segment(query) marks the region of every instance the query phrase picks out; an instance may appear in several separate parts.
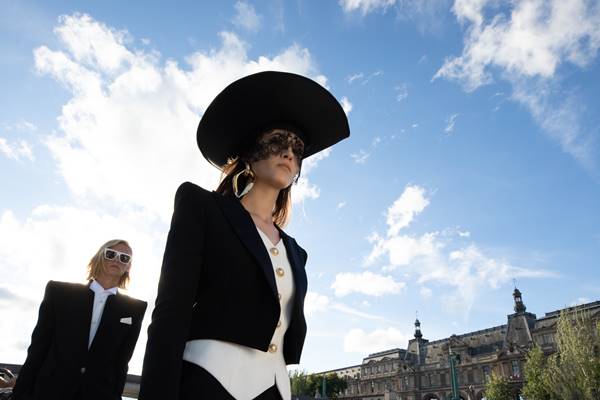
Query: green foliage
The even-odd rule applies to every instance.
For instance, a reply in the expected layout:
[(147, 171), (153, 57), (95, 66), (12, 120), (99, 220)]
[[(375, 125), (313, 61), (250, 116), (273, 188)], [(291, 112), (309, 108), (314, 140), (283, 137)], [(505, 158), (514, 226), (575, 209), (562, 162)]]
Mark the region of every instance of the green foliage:
[(300, 370), (296, 370), (289, 373), (290, 380), (291, 386), (291, 393), (295, 395), (313, 395), (314, 393), (310, 393), (310, 389), (309, 376), (305, 371)]
[(556, 337), (557, 352), (544, 361), (540, 350), (535, 348), (530, 351), (525, 368), (525, 377), (527, 381), (523, 392), (527, 400), (549, 399), (554, 400), (595, 400), (600, 398), (600, 325), (594, 324), (589, 314), (581, 311), (569, 312), (563, 311), (558, 319)]
[[(323, 376), (314, 374), (310, 375), (303, 371), (295, 371), (290, 373), (291, 389), (292, 394), (297, 395), (303, 395), (314, 396), (316, 392), (322, 393), (323, 381)], [(340, 393), (346, 389), (347, 385), (346, 381), (333, 372), (325, 376), (325, 383), (326, 393), (328, 398), (336, 398)]]
[(513, 398), (511, 392), (510, 385), (508, 379), (502, 376), (492, 372), (490, 379), (486, 385), (485, 392), (485, 398), (488, 400), (512, 400)]
[(536, 345), (531, 349), (527, 355), (524, 371), (525, 384), (522, 391), (523, 396), (528, 400), (545, 400), (551, 397), (548, 388), (546, 369), (547, 367), (546, 357), (540, 347)]

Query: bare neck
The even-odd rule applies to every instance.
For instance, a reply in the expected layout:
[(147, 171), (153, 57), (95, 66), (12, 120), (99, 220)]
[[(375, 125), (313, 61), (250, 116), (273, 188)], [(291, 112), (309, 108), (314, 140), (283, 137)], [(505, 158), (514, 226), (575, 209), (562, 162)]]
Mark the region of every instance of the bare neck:
[(241, 199), (241, 203), (243, 206), (253, 217), (258, 219), (265, 223), (272, 224), (272, 214), (275, 207), (276, 201), (279, 194), (279, 190), (267, 185), (263, 185), (258, 182), (256, 182), (252, 190)]
[(119, 282), (120, 278), (116, 277), (108, 276), (104, 274), (100, 274), (99, 276), (94, 279), (106, 290), (114, 287), (118, 287)]

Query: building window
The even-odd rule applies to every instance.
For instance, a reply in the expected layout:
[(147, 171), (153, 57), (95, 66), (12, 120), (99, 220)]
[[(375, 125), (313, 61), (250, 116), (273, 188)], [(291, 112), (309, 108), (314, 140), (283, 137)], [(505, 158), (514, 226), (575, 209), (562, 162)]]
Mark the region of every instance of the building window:
[(482, 370), (485, 383), (488, 383), (490, 378), (491, 372), (491, 371), (490, 367), (486, 365), (482, 367)]
[(541, 340), (542, 338), (542, 344), (546, 345), (553, 344), (554, 342), (554, 335), (550, 333), (546, 334), (543, 334)]
[(512, 375), (515, 377), (520, 377), (521, 374), (519, 361), (517, 360), (513, 360), (511, 364), (512, 364)]
[(409, 388), (409, 383), (408, 376), (404, 376), (403, 379), (403, 383), (405, 391), (406, 390)]
[(472, 370), (468, 370), (467, 373), (467, 383), (473, 383), (474, 379), (473, 376), (473, 372)]
[(446, 374), (444, 373), (443, 372), (440, 376), (441, 384), (442, 386), (446, 386)]

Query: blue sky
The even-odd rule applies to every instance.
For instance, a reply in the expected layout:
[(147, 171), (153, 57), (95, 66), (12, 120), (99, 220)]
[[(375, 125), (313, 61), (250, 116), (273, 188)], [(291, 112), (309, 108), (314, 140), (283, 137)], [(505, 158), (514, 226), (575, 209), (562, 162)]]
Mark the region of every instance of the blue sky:
[[(501, 324), (512, 310), (513, 278), (522, 291), (527, 309), (539, 315), (564, 306), (600, 299), (600, 125), (599, 94), (600, 2), (577, 0), (502, 2), (487, 0), (445, 0), (407, 1), (383, 0), (216, 2), (179, 2), (167, 7), (157, 2), (40, 2), (0, 0), (0, 179), (4, 183), (0, 198), (0, 308), (3, 322), (0, 351), (2, 362), (23, 362), (45, 283), (50, 279), (83, 282), (86, 263), (98, 246), (109, 238), (124, 237), (132, 242), (134, 257), (130, 294), (153, 302), (175, 189), (185, 179), (214, 189), (219, 174), (202, 159), (195, 143), (195, 129), (205, 107), (224, 86), (243, 75), (267, 69), (286, 70), (309, 76), (327, 87), (343, 103), (351, 124), (351, 138), (305, 162), (302, 179), (294, 189), (294, 215), (287, 230), (308, 252), (309, 293), (305, 304), (309, 330), (300, 368), (316, 371), (358, 364), (368, 353), (407, 345), (417, 311), (425, 337), (432, 340)], [(131, 371), (139, 374), (146, 337), (143, 331), (131, 364)]]

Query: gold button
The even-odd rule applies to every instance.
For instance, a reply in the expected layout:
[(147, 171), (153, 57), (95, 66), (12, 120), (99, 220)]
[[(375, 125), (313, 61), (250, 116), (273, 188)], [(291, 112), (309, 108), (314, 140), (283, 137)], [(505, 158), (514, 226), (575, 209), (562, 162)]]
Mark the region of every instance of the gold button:
[(273, 247), (270, 249), (270, 253), (274, 256), (277, 256), (279, 254), (279, 250), (277, 248)]
[(277, 345), (272, 343), (269, 346), (268, 351), (271, 353), (275, 353), (277, 350)]
[(278, 268), (276, 269), (276, 273), (279, 277), (283, 277), (285, 272), (284, 271), (282, 268)]
[(280, 301), (282, 297), (281, 293), (278, 293), (278, 298)]
[(281, 325), (281, 321), (278, 321), (277, 326), (275, 327), (279, 328)]

